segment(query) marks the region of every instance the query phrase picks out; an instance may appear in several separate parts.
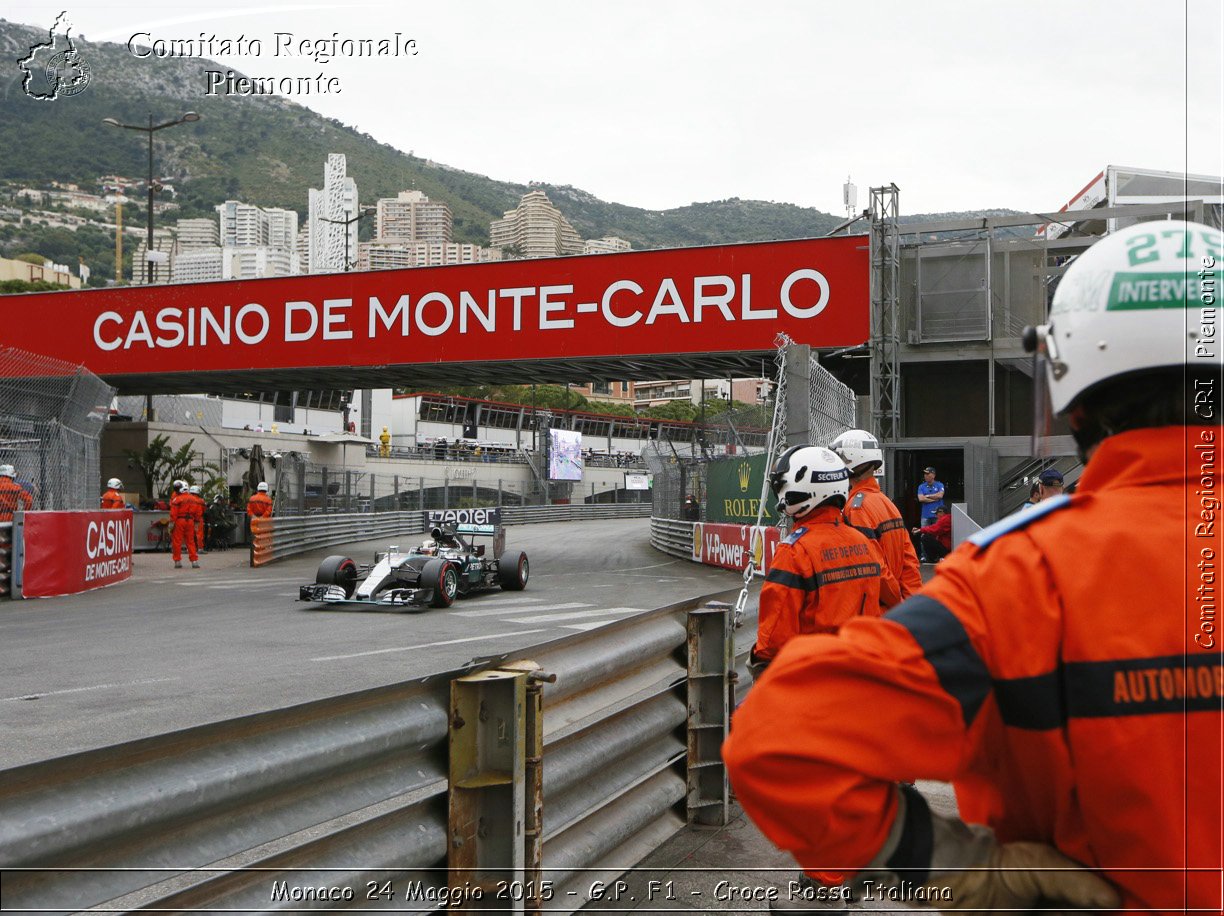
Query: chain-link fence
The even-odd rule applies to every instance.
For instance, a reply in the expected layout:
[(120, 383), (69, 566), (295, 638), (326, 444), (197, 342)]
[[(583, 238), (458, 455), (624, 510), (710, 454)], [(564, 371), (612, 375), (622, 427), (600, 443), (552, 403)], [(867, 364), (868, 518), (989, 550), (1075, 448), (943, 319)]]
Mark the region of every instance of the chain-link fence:
[(661, 518), (699, 520), (705, 516), (707, 470), (711, 462), (768, 453), (770, 461), (788, 445), (799, 443), (790, 441), (791, 435), (813, 444), (827, 444), (846, 430), (855, 427), (855, 397), (852, 389), (835, 378), (809, 350), (780, 335), (776, 360), (776, 377), (770, 399), (764, 405), (742, 408), (718, 415), (702, 428), (695, 443), (677, 442), (661, 437), (648, 445), (643, 454), (653, 478), (653, 515)]
[(563, 498), (551, 489), (547, 500), (536, 481), (478, 479), (470, 469), (454, 467), (454, 473), (431, 476), (405, 475), (331, 468), (307, 461), (296, 455), (286, 455), (277, 462), (271, 482), (275, 493), (274, 511), (278, 516), (320, 513), (537, 505), (561, 499), (573, 503), (615, 503), (645, 501), (644, 491), (631, 491), (622, 486), (609, 487), (591, 482), (574, 482)]
[(0, 464), (14, 465), (16, 481), (32, 495), (34, 509), (53, 510), (97, 508), (99, 489), (99, 436), (108, 417), (114, 390), (81, 366), (9, 347), (0, 347)]

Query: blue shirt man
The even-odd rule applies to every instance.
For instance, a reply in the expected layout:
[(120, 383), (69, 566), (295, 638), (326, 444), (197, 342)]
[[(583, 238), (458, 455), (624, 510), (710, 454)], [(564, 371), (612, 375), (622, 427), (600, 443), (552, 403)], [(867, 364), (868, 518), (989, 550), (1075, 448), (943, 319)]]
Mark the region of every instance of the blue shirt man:
[(918, 485), (917, 492), (917, 498), (921, 505), (921, 518), (924, 527), (933, 523), (938, 509), (944, 505), (943, 499), (945, 487), (935, 479), (936, 471), (932, 466), (924, 469), (924, 482)]

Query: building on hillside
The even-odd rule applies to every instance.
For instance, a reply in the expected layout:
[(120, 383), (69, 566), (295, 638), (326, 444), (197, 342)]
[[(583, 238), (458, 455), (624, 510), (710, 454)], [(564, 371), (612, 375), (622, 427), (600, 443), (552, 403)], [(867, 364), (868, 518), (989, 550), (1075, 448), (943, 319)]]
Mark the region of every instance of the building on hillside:
[(310, 234), (308, 226), (303, 226), (298, 229), (295, 241), (294, 249), (297, 256), (298, 272), (304, 274), (311, 273), (310, 266)]
[(583, 254), (583, 240), (565, 217), (549, 200), (544, 191), (535, 190), (524, 194), (515, 210), (506, 211), (503, 219), (492, 221), (490, 229), (491, 245), (514, 257), (529, 258)]
[(586, 240), (583, 246), (583, 254), (601, 254), (626, 252), (632, 250), (631, 244), (626, 240), (613, 236), (607, 236), (602, 238)]
[(369, 270), (426, 267), (485, 262), (501, 260), (502, 256), (499, 249), (459, 243), (432, 243), (423, 241), (407, 242), (376, 241), (359, 243), (356, 270)]
[(634, 406), (635, 400), (635, 383), (631, 381), (605, 381), (601, 382), (591, 382), (580, 385), (570, 385), (571, 390), (583, 395), (590, 400), (624, 404), (628, 406)]
[(396, 198), (382, 198), (377, 201), (375, 235), (376, 241), (383, 242), (395, 241), (426, 242), (444, 244), (452, 241), (453, 217), (449, 206), (443, 202), (430, 200), (425, 194), (417, 190), (400, 191)]
[[(148, 262), (150, 270), (147, 282), (151, 284), (170, 283), (172, 274), (172, 261), (175, 251), (176, 243), (173, 232), (168, 229), (155, 229), (153, 239), (153, 251), (154, 259)], [(146, 261), (146, 237), (143, 233), (132, 257), (132, 285), (142, 285), (146, 283), (144, 268)]]
[(21, 260), (0, 258), (0, 281), (16, 280), (30, 282), (42, 281), (67, 286), (74, 289), (82, 287), (82, 279), (72, 274), (68, 266), (55, 264), (48, 260), (40, 265)]
[(178, 219), (175, 228), (177, 240), (180, 251), (186, 251), (217, 247), (220, 243), (218, 221), (206, 218), (195, 218), (191, 219)]
[(333, 153), (328, 155), (324, 170), (323, 189), (309, 189), (309, 273), (343, 272), (349, 268), (358, 251), (358, 218), (359, 211), (358, 191), (354, 180), (346, 175), (346, 155)]
[(268, 244), (268, 222), (266, 213), (261, 207), (232, 200), (228, 200), (214, 208), (218, 212), (220, 244), (231, 246), (255, 246)]
[(181, 247), (172, 260), (171, 283), (198, 283), (224, 279), (223, 258), (223, 250), (216, 245), (206, 247), (192, 248)]

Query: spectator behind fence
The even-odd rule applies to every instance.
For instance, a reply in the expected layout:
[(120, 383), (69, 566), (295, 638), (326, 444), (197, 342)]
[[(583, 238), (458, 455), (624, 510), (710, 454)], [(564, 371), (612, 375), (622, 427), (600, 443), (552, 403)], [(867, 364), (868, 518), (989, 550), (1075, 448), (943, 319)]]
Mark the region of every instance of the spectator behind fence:
[(952, 526), (951, 515), (946, 507), (942, 506), (936, 510), (936, 518), (930, 526), (911, 528), (915, 538), (917, 551), (928, 558), (927, 562), (939, 563), (951, 550)]
[(31, 509), (33, 500), (31, 494), (23, 487), (15, 481), (15, 470), (12, 464), (0, 465), (0, 522), (12, 521), (15, 511), (27, 511)]

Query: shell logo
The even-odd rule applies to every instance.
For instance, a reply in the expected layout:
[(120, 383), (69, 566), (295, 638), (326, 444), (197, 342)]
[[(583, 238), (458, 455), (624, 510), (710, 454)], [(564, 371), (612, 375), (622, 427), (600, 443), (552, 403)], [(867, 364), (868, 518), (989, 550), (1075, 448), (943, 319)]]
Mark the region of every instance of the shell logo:
[(695, 523), (693, 527), (692, 556), (695, 561), (700, 562), (702, 558), (703, 526), (701, 523)]
[(753, 564), (755, 569), (759, 570), (763, 568), (764, 546), (765, 534), (763, 528), (757, 527), (752, 527), (750, 537), (750, 550)]

